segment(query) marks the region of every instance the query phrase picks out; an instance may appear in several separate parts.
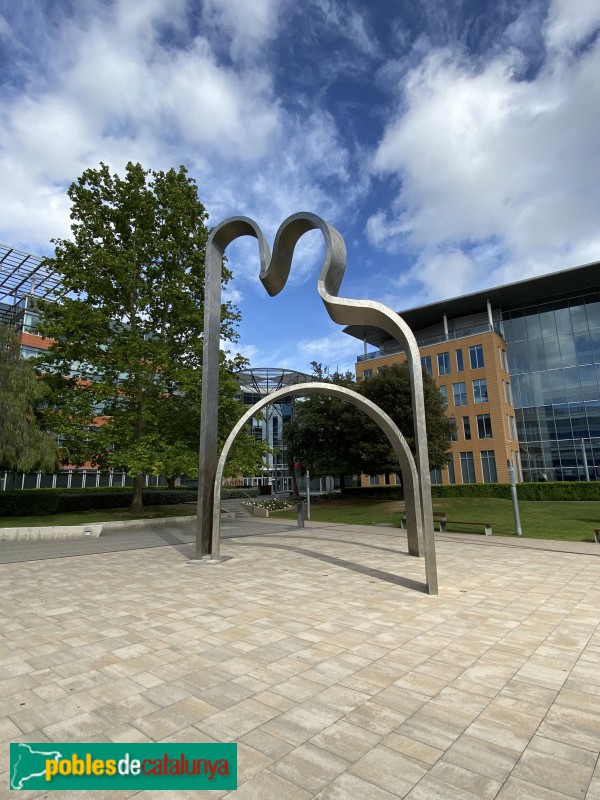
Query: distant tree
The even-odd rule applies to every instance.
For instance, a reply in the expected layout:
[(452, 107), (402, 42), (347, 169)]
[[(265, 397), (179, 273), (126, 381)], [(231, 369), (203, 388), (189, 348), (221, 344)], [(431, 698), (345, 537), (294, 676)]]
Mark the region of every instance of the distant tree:
[(42, 429), (36, 408), (44, 401), (45, 385), (37, 378), (34, 366), (20, 356), (20, 347), (15, 333), (5, 325), (0, 325), (0, 471), (27, 472), (39, 470), (50, 472), (55, 470), (57, 454), (56, 436), (51, 435)]
[[(377, 424), (349, 403), (337, 399), (319, 395), (312, 395), (296, 403), (294, 418), (284, 432), (288, 452), (315, 476), (338, 475), (343, 482), (343, 475), (358, 473), (387, 475), (399, 471), (399, 464), (389, 442)], [(375, 377), (356, 383), (351, 373), (329, 375), (320, 365), (313, 362), (313, 372), (318, 379), (332, 382), (358, 391), (385, 411), (399, 427), (413, 453), (415, 452), (413, 418), (409, 370), (407, 363), (381, 368)], [(444, 401), (432, 378), (424, 372), (424, 393), (430, 467), (442, 467), (446, 465), (449, 453), (450, 424), (444, 413)]]
[[(353, 474), (361, 471), (362, 459), (353, 437), (348, 435), (348, 431), (357, 429), (357, 411), (352, 405), (336, 398), (323, 395), (311, 395), (295, 402), (294, 416), (284, 429), (284, 440), (291, 462), (300, 461), (304, 472), (308, 469), (313, 477), (332, 475), (338, 476), (343, 486), (345, 475)], [(312, 362), (313, 374), (316, 379), (351, 388), (357, 388), (352, 373), (330, 373), (317, 362)]]
[[(388, 414), (400, 429), (414, 456), (415, 448), (413, 413), (411, 394), (410, 375), (408, 364), (404, 363), (381, 367), (373, 377), (360, 382), (359, 391)], [(431, 468), (441, 468), (447, 465), (450, 449), (451, 423), (445, 415), (445, 403), (433, 378), (423, 370), (423, 382), (429, 461)], [(362, 437), (365, 466), (364, 471), (368, 474), (381, 474), (398, 471), (399, 465), (387, 440), (376, 425), (369, 420)]]
[[(63, 438), (62, 463), (82, 464), (88, 461), (101, 468), (124, 469), (135, 479), (131, 511), (142, 511), (142, 477), (144, 473), (164, 474), (173, 478), (179, 473), (197, 474), (198, 430), (202, 357), (204, 282), (204, 251), (208, 233), (207, 214), (184, 167), (159, 173), (129, 162), (124, 178), (112, 174), (106, 165), (87, 170), (67, 191), (71, 200), (72, 238), (55, 240), (55, 257), (46, 260), (46, 266), (60, 275), (67, 296), (59, 303), (40, 302), (41, 320), (39, 332), (55, 342), (38, 363), (54, 395), (49, 420)], [(244, 409), (234, 401), (235, 386), (227, 376), (233, 364), (221, 356), (221, 426), (230, 428)], [(234, 341), (238, 311), (228, 303), (222, 307), (222, 339)], [(223, 265), (223, 285), (231, 276)]]

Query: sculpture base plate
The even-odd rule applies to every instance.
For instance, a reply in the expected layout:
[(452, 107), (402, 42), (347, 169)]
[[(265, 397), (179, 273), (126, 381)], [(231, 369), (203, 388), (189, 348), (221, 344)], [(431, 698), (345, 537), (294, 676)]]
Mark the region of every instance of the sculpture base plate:
[(223, 557), (214, 558), (211, 556), (206, 556), (200, 559), (191, 559), (186, 562), (186, 565), (192, 567), (208, 565), (216, 565), (221, 563), (226, 559)]

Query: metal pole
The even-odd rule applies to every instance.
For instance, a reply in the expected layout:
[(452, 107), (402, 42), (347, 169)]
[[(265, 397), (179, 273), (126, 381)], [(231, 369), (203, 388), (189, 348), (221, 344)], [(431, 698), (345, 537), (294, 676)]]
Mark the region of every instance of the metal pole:
[(509, 469), (509, 475), (511, 496), (515, 523), (516, 535), (521, 536), (522, 534), (520, 517), (516, 485), (516, 476), (514, 467), (512, 465)]
[(582, 451), (584, 468), (585, 479), (588, 483), (590, 481), (590, 477), (587, 459), (585, 444), (585, 441), (582, 437), (581, 442), (581, 447)]
[(307, 519), (309, 520), (311, 519), (310, 508), (310, 474), (308, 469), (306, 472), (306, 486), (307, 508)]

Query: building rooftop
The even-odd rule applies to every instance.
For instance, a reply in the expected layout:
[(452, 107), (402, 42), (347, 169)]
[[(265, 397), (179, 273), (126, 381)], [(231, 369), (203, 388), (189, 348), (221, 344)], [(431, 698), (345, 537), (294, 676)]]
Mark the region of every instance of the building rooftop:
[[(495, 287), (398, 312), (414, 332), (438, 324), (442, 320), (444, 313), (450, 318), (464, 317), (485, 311), (488, 298), (493, 308), (503, 308), (538, 301), (550, 300), (559, 295), (597, 288), (600, 284), (600, 262), (593, 262), (586, 265), (550, 273), (520, 281)], [(370, 326), (354, 326), (345, 327), (344, 332), (375, 347), (379, 347), (391, 338), (384, 330)]]
[(61, 284), (60, 276), (44, 265), (42, 257), (12, 247), (6, 244), (0, 243), (0, 301), (9, 301), (14, 304), (23, 296), (30, 294), (40, 298), (52, 300), (58, 299), (64, 294)]

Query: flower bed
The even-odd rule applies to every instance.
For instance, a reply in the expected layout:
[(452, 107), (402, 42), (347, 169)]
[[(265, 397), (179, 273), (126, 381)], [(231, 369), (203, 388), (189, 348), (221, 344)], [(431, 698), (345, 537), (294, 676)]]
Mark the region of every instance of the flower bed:
[(269, 518), (269, 513), (273, 511), (292, 509), (295, 506), (287, 500), (279, 499), (265, 499), (244, 503), (245, 506), (249, 508), (254, 516), (265, 517)]

